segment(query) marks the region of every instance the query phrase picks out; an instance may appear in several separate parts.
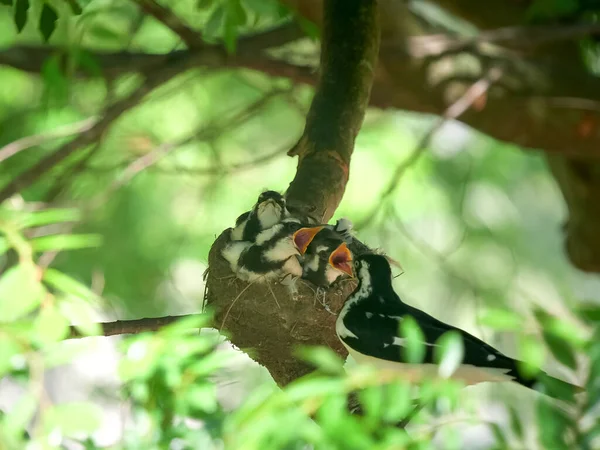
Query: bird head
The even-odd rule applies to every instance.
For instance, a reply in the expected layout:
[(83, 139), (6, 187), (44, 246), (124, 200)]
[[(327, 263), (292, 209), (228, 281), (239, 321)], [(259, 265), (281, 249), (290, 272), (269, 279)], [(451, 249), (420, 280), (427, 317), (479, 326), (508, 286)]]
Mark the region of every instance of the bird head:
[(364, 281), (367, 279), (371, 282), (382, 282), (391, 283), (391, 270), (389, 258), (385, 255), (373, 254), (364, 254), (354, 260), (354, 270), (359, 281)]
[(255, 206), (255, 210), (262, 225), (263, 229), (270, 227), (281, 221), (285, 214), (285, 200), (282, 195), (275, 191), (263, 191), (260, 195)]
[(348, 248), (345, 242), (343, 242), (330, 254), (329, 259), (329, 263), (333, 268), (346, 274), (353, 278), (354, 278), (354, 274), (352, 260), (353, 259), (351, 251)]
[(315, 237), (324, 227), (322, 226), (318, 226), (316, 227), (305, 227), (298, 230), (293, 234), (293, 238), (294, 244), (302, 256), (304, 255), (308, 247)]

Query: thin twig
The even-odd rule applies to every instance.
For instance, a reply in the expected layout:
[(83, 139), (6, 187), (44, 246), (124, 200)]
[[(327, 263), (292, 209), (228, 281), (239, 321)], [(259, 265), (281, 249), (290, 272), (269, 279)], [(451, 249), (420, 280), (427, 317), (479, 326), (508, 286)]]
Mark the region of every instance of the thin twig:
[(91, 129), (98, 121), (98, 117), (91, 117), (81, 121), (61, 126), (51, 130), (37, 134), (24, 137), (6, 145), (0, 149), (0, 162), (5, 160), (26, 149), (43, 144), (51, 140), (76, 134), (82, 133)]
[[(148, 331), (156, 331), (161, 328), (182, 319), (193, 317), (200, 317), (202, 314), (187, 314), (188, 315), (158, 317), (154, 318), (146, 318), (131, 320), (120, 320), (112, 322), (103, 322), (99, 324), (102, 328), (102, 336), (110, 336), (126, 334), (136, 334)], [(80, 333), (75, 326), (71, 325), (68, 339), (86, 337)]]
[(497, 68), (492, 68), (486, 76), (475, 83), (457, 100), (445, 110), (444, 114), (436, 122), (421, 139), (409, 156), (398, 165), (388, 184), (381, 194), (379, 201), (365, 217), (354, 226), (356, 230), (362, 229), (369, 225), (375, 218), (385, 201), (394, 193), (406, 171), (417, 162), (424, 153), (433, 135), (449, 120), (455, 119), (462, 115), (465, 111), (489, 89), (489, 87), (501, 77), (502, 73), (501, 69)]
[[(279, 156), (284, 156), (289, 148), (289, 143), (286, 146), (247, 161), (224, 166), (215, 165), (208, 167), (193, 167), (175, 164), (167, 166), (154, 165), (151, 169), (159, 174), (173, 175), (208, 176), (212, 175), (229, 174), (255, 167), (272, 160)], [(89, 166), (86, 170), (94, 172), (111, 172), (126, 167), (130, 162), (115, 165)]]

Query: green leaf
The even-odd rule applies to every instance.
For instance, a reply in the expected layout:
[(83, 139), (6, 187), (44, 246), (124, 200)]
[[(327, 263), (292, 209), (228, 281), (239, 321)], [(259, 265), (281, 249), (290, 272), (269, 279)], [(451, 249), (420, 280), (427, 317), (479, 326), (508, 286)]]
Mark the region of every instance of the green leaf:
[(11, 322), (28, 314), (38, 307), (40, 303), (45, 291), (38, 278), (38, 270), (33, 264), (27, 263), (22, 263), (8, 269), (0, 279), (0, 322)]
[(480, 318), (480, 323), (485, 326), (498, 330), (518, 330), (523, 328), (523, 318), (513, 311), (497, 308), (487, 308)]
[(40, 237), (30, 240), (30, 243), (34, 251), (41, 252), (52, 250), (55, 251), (70, 250), (94, 247), (99, 247), (102, 243), (102, 237), (96, 234), (83, 234), (79, 235), (65, 234), (63, 235), (52, 235)]
[(212, 13), (205, 25), (203, 31), (203, 35), (209, 38), (215, 39), (219, 35), (223, 25), (223, 21), (225, 16), (225, 8), (221, 3)]
[(577, 309), (578, 314), (584, 319), (589, 322), (594, 323), (600, 323), (600, 305), (591, 303), (587, 303), (579, 306)]
[(213, 4), (213, 0), (197, 0), (196, 3), (196, 8), (200, 10), (207, 9)]
[(25, 430), (38, 408), (38, 404), (36, 396), (31, 392), (26, 392), (10, 410), (10, 411), (3, 421), (5, 429), (16, 429)]
[(38, 27), (43, 37), (46, 43), (55, 30), (58, 17), (56, 10), (48, 3), (44, 2), (41, 13), (39, 21)]
[(14, 7), (14, 22), (19, 34), (22, 31), (26, 24), (29, 7), (29, 0), (16, 0)]
[(455, 331), (450, 331), (443, 334), (436, 342), (437, 346), (434, 349), (434, 359), (439, 366), (438, 373), (441, 378), (450, 378), (460, 366), (464, 358), (464, 352), (465, 352), (463, 339), (459, 332)]
[(534, 337), (527, 335), (523, 335), (519, 337), (519, 356), (520, 362), (518, 366), (520, 371), (525, 378), (532, 378), (538, 374), (544, 361), (545, 353), (543, 345)]
[(1, 236), (0, 237), (0, 256), (4, 254), (10, 247), (10, 245), (8, 241), (5, 237)]
[(69, 334), (69, 322), (59, 311), (54, 305), (49, 305), (42, 308), (40, 314), (36, 317), (35, 328), (38, 338), (42, 344), (49, 343), (53, 343), (64, 339)]
[(59, 54), (54, 54), (45, 60), (42, 65), (41, 72), (44, 83), (46, 97), (50, 99), (55, 99), (59, 104), (64, 103), (68, 96), (69, 88), (69, 83), (62, 70), (62, 56)]
[(20, 349), (17, 343), (15, 342), (14, 337), (9, 334), (4, 334), (0, 334), (0, 378), (13, 369), (13, 363), (12, 358), (21, 353)]
[(46, 412), (44, 416), (44, 425), (47, 430), (53, 430), (58, 429), (64, 436), (74, 437), (79, 433), (83, 433), (90, 434), (97, 430), (101, 423), (102, 419), (102, 411), (99, 406), (91, 403), (77, 402), (52, 405)]
[(96, 59), (89, 51), (81, 49), (74, 49), (71, 55), (75, 61), (77, 66), (81, 67), (84, 70), (91, 75), (99, 77), (102, 76), (102, 69), (100, 65)]
[(1, 5), (12, 6), (13, 2), (13, 0), (0, 0), (0, 3)]
[(214, 413), (218, 407), (218, 403), (216, 393), (216, 385), (209, 383), (193, 384), (186, 392), (184, 398), (185, 400), (191, 407), (199, 409), (207, 413)]
[(504, 431), (497, 423), (490, 423), (490, 427), (494, 435), (496, 442), (496, 444), (504, 448), (507, 448), (508, 444)]
[(522, 419), (519, 416), (515, 409), (511, 407), (512, 408), (508, 408), (510, 417), (510, 424), (512, 432), (518, 437), (521, 438), (525, 435), (524, 434), (522, 423)]
[(315, 41), (319, 40), (321, 32), (317, 25), (313, 22), (305, 18), (300, 16), (296, 16), (297, 22), (301, 28), (309, 38)]
[(383, 412), (383, 418), (389, 423), (397, 423), (406, 418), (409, 413), (412, 409), (411, 387), (409, 383), (397, 381), (383, 387), (386, 394), (386, 406)]
[(78, 4), (77, 0), (67, 0), (67, 2), (69, 5), (74, 15), (81, 15), (83, 11), (82, 7)]
[(66, 208), (62, 209), (56, 208), (54, 209), (47, 209), (31, 213), (24, 216), (19, 222), (19, 227), (24, 228), (37, 227), (45, 225), (57, 223), (76, 222), (81, 219), (81, 214), (79, 210), (74, 208)]
[(92, 290), (82, 283), (67, 275), (53, 268), (49, 268), (45, 270), (43, 277), (43, 281), (62, 292), (89, 301), (96, 301), (100, 299)]
[(402, 360), (406, 363), (418, 364), (422, 362), (426, 354), (426, 341), (423, 333), (415, 319), (411, 316), (406, 315), (400, 323), (399, 330), (400, 337), (404, 339), (404, 343), (401, 347)]
[(59, 304), (61, 313), (65, 316), (82, 335), (87, 336), (97, 336), (102, 335), (102, 326), (98, 323), (94, 313), (90, 308), (88, 304), (77, 300), (71, 300), (63, 299)]
[(560, 362), (570, 368), (576, 370), (577, 368), (577, 362), (574, 351), (568, 344), (568, 343), (562, 340), (553, 334), (548, 332), (544, 329), (543, 336), (545, 341), (548, 347), (555, 358)]
[(298, 357), (308, 362), (327, 373), (339, 374), (344, 373), (344, 362), (334, 351), (327, 347), (301, 347), (297, 349), (296, 353)]

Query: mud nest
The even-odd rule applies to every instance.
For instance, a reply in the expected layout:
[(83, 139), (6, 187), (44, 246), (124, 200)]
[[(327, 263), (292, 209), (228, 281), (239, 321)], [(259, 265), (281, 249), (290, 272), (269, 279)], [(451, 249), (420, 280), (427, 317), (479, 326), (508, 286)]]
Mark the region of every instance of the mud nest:
[(215, 312), (215, 327), (226, 334), (234, 345), (251, 356), (256, 361), (267, 368), (278, 385), (283, 386), (315, 369), (292, 354), (298, 345), (324, 345), (329, 347), (342, 357), (346, 358), (347, 352), (337, 337), (335, 331), (335, 322), (346, 298), (356, 288), (356, 280), (346, 280), (325, 292), (325, 306), (323, 302), (323, 296), (317, 296), (316, 287), (307, 281), (297, 280), (298, 294), (292, 297), (287, 287), (278, 283), (258, 283), (250, 284), (235, 277), (227, 262), (221, 255), (221, 251), (228, 242), (230, 229), (226, 229), (215, 241), (209, 253), (209, 269), (207, 279), (207, 296), (206, 305)]

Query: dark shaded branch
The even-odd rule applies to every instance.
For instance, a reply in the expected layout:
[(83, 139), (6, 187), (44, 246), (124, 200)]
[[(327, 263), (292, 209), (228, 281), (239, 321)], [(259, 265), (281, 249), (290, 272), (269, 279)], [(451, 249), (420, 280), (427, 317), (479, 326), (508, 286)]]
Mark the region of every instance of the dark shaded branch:
[(302, 137), (289, 154), (299, 158), (297, 172), (286, 193), (290, 209), (319, 222), (326, 222), (332, 217), (343, 196), (348, 178), (350, 161), (356, 136), (361, 126), (369, 99), (376, 63), (380, 38), (375, 0), (325, 0), (321, 60), (321, 73)]
[[(136, 334), (148, 331), (156, 331), (161, 328), (177, 321), (181, 319), (200, 316), (200, 314), (191, 314), (187, 315), (158, 317), (156, 318), (146, 318), (131, 320), (122, 320), (111, 322), (104, 322), (99, 324), (102, 328), (102, 336), (110, 336), (126, 334)], [(70, 326), (69, 335), (67, 339), (79, 338), (86, 337), (80, 333), (75, 326)]]
[(203, 42), (199, 32), (197, 32), (183, 23), (184, 22), (169, 9), (152, 0), (137, 0), (137, 2), (143, 11), (152, 16), (170, 29), (180, 37), (186, 44), (188, 48), (197, 48), (202, 46)]

